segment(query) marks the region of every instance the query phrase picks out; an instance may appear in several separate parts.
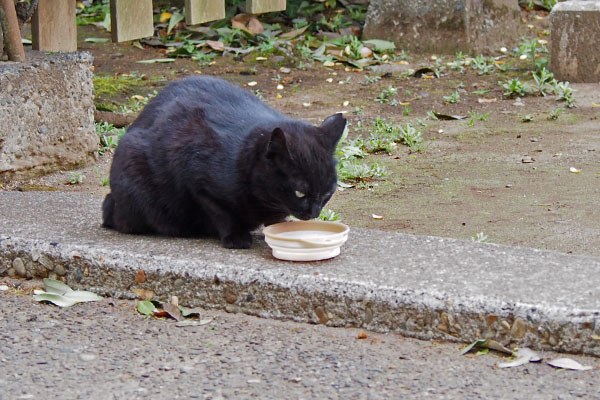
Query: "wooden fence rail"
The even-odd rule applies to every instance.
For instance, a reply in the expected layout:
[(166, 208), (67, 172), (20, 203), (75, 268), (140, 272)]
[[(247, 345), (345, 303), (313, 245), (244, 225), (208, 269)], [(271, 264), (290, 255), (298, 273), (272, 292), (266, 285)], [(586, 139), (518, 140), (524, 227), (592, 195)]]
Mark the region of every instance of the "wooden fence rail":
[[(77, 51), (76, 9), (74, 0), (39, 0), (38, 8), (32, 19), (32, 38), (34, 50), (53, 51)], [(153, 9), (152, 0), (110, 0), (112, 41), (119, 42), (132, 40), (153, 36)], [(185, 15), (187, 24), (193, 25), (217, 20), (225, 17), (225, 0), (185, 0)], [(254, 14), (286, 10), (286, 0), (246, 0), (246, 12)]]

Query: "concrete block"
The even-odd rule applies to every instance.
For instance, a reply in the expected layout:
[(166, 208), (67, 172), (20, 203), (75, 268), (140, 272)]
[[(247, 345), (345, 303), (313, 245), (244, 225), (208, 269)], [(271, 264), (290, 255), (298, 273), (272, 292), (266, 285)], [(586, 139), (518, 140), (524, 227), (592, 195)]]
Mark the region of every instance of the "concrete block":
[(111, 32), (113, 42), (122, 42), (152, 36), (154, 32), (153, 17), (153, 7), (152, 0), (110, 0), (111, 22)]
[(600, 1), (569, 1), (559, 3), (554, 7), (550, 15), (551, 31), (551, 58), (550, 67), (556, 78), (562, 81), (594, 83), (592, 82), (600, 82), (600, 54), (598, 46), (600, 39)]
[(77, 50), (76, 10), (73, 1), (67, 0), (39, 0), (37, 10), (32, 17), (32, 42), (34, 50), (49, 51), (60, 51), (71, 52)]
[(26, 53), (27, 61), (23, 63), (7, 62), (0, 62), (0, 181), (6, 181), (15, 177), (26, 177), (81, 165), (92, 159), (98, 145), (94, 122), (92, 58), (88, 53), (46, 54), (34, 51)]
[(364, 31), (364, 37), (391, 40), (401, 49), (418, 52), (451, 53), (458, 51), (465, 51), (473, 53), (488, 53), (493, 50), (517, 41), (521, 35), (525, 33), (525, 28), (520, 20), (520, 8), (516, 0), (370, 0)]

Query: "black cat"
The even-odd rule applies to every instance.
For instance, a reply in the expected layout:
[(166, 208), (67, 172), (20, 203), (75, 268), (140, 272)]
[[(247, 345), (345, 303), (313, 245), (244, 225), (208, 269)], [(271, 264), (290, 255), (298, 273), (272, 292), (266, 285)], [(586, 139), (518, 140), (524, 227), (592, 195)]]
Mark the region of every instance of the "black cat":
[(336, 189), (337, 177), (333, 153), (347, 121), (340, 113), (330, 116), (318, 127), (284, 116), (263, 103), (254, 95), (223, 80), (209, 77), (192, 77), (169, 85), (149, 103), (130, 127), (116, 149), (110, 173), (111, 193), (106, 196), (103, 205), (103, 225), (125, 233), (154, 233), (177, 236), (218, 235), (225, 248), (248, 248), (252, 241), (250, 231), (262, 224), (266, 225), (282, 221), (290, 214), (303, 220), (317, 217)]

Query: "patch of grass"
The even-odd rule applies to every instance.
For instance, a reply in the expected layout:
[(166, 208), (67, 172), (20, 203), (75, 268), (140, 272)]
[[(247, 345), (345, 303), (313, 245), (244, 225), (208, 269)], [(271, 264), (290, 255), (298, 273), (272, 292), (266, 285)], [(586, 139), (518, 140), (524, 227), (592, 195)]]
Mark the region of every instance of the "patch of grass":
[(390, 85), (387, 89), (382, 90), (378, 97), (375, 98), (375, 101), (382, 104), (389, 103), (390, 103), (393, 98), (397, 93), (397, 88), (394, 87)]
[(111, 151), (117, 147), (118, 143), (122, 137), (125, 133), (125, 128), (116, 128), (111, 124), (104, 122), (100, 123), (95, 123), (96, 132), (99, 137), (99, 146), (98, 153), (101, 155), (108, 151)]
[(356, 159), (349, 160), (343, 160), (338, 163), (338, 178), (343, 181), (360, 182), (369, 182), (375, 179), (387, 176), (389, 173), (385, 167), (376, 162), (369, 164)]
[(551, 120), (557, 120), (562, 112), (564, 110), (561, 108), (556, 108), (550, 112), (548, 119)]
[(94, 88), (96, 96), (113, 96), (119, 94), (128, 93), (131, 89), (131, 88), (143, 86), (148, 84), (147, 80), (143, 75), (131, 74), (127, 75), (125, 74), (116, 76), (114, 75), (98, 74), (100, 75), (94, 75)]
[(485, 121), (489, 118), (490, 114), (489, 112), (484, 114), (480, 114), (474, 111), (469, 111), (468, 127), (469, 126), (473, 126), (476, 120), (477, 121)]
[(330, 209), (325, 208), (323, 209), (322, 209), (318, 219), (324, 221), (336, 221), (340, 220), (340, 214)]
[(504, 96), (509, 97), (514, 97), (518, 96), (522, 97), (525, 96), (528, 88), (528, 86), (526, 83), (522, 82), (517, 78), (512, 78), (514, 79), (504, 82), (499, 82), (501, 86), (505, 89)]
[(68, 176), (67, 184), (74, 185), (78, 184), (82, 184), (86, 178), (84, 174), (80, 172), (70, 172)]
[(555, 88), (555, 92), (558, 96), (557, 101), (565, 101), (568, 108), (572, 108), (575, 107), (575, 100), (573, 90), (570, 86), (570, 82), (558, 82)]
[(453, 104), (458, 103), (460, 100), (460, 95), (458, 91), (456, 91), (451, 94), (452, 95), (447, 96), (443, 96), (443, 98), (446, 103)]

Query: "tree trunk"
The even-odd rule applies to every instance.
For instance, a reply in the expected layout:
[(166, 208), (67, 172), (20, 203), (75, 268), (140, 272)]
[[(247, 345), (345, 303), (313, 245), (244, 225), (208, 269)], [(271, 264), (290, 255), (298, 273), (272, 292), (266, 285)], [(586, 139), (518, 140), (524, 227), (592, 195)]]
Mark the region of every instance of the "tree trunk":
[(10, 61), (16, 61), (20, 62), (25, 61), (25, 54), (21, 39), (21, 35), (20, 31), (14, 3), (13, 0), (0, 0), (0, 6), (3, 10), (1, 24), (5, 39), (6, 50)]

